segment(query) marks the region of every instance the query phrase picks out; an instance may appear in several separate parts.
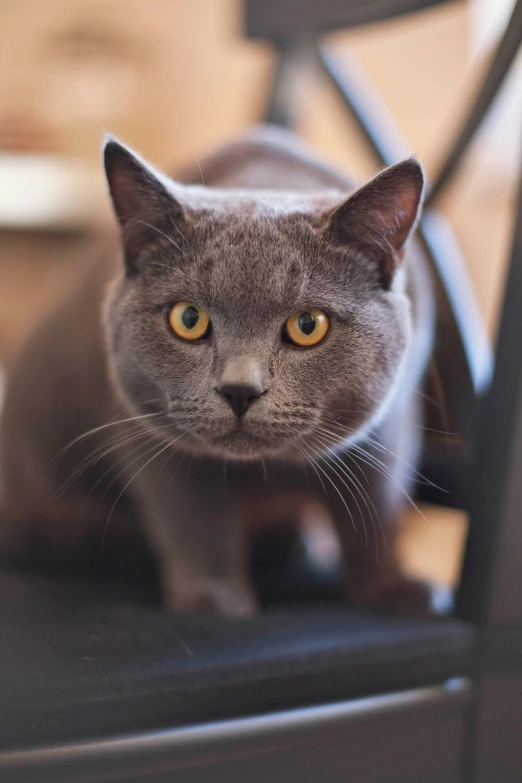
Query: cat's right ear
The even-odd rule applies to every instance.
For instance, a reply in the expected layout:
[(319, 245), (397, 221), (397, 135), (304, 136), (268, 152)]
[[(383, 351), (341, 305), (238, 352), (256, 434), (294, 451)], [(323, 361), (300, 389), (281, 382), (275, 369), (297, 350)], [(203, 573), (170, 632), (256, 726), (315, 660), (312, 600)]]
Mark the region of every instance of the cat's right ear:
[(368, 183), (346, 199), (329, 217), (328, 226), (329, 235), (342, 245), (350, 245), (365, 248), (378, 263), (383, 284), (389, 288), (396, 270), (400, 265), (403, 257), (405, 244), (415, 229), (421, 209), (424, 184), (424, 175), (420, 163), (414, 158), (409, 158), (385, 169)]
[(161, 175), (129, 149), (109, 135), (104, 141), (103, 154), (105, 171), (113, 207), (120, 226), (125, 259), (129, 271), (138, 271), (144, 248), (153, 242), (166, 241), (172, 232), (173, 226), (178, 226), (184, 218), (183, 209), (177, 200), (168, 190), (168, 186)]

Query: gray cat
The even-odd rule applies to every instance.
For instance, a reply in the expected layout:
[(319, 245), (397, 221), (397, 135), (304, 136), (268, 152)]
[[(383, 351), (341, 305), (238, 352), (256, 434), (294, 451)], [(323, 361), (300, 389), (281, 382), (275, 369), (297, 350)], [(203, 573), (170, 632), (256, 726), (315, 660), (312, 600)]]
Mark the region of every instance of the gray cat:
[(106, 175), (121, 234), (123, 253), (109, 241), (88, 252), (78, 281), (60, 308), (37, 329), (11, 374), (7, 390), (0, 445), (0, 548), (8, 558), (31, 557), (48, 563), (73, 562), (80, 552), (93, 561), (103, 551), (115, 550), (130, 562), (139, 555), (138, 529), (143, 530), (158, 563), (165, 606), (178, 610), (207, 610), (231, 616), (254, 612), (257, 603), (246, 562), (248, 526), (242, 516), (245, 505), (291, 489), (326, 498), (345, 554), (347, 596), (358, 602), (422, 606), (427, 590), (402, 576), (393, 551), (393, 539), (420, 446), (418, 389), (430, 354), (433, 311), (429, 280), (415, 249), (404, 252), (420, 214), (424, 173), (414, 158), (388, 168), (359, 190), (315, 157), (289, 133), (260, 128), (201, 161), (201, 169), (185, 171), (174, 181), (159, 173), (117, 141), (109, 138), (104, 149)]

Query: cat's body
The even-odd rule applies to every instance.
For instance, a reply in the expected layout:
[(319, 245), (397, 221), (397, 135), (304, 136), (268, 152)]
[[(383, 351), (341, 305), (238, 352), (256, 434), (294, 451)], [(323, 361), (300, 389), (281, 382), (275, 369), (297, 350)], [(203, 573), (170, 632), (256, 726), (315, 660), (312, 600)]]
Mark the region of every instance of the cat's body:
[[(8, 384), (0, 441), (0, 550), (15, 558), (29, 553), (49, 562), (99, 557), (113, 548), (135, 568), (143, 531), (159, 563), (166, 604), (178, 609), (208, 608), (228, 615), (251, 611), (256, 603), (247, 570), (242, 494), (261, 500), (269, 493), (299, 489), (326, 498), (339, 532), (348, 566), (347, 589), (358, 600), (379, 601), (387, 595), (400, 601), (404, 585), (392, 554), (394, 532), (420, 446), (418, 389), (430, 354), (433, 316), (429, 280), (419, 258), (410, 249), (402, 261), (402, 247), (415, 222), (423, 188), (419, 165), (407, 161), (355, 201), (345, 201), (351, 184), (284, 135), (263, 130), (200, 162), (206, 187), (201, 186), (200, 166), (181, 175), (188, 188), (160, 181), (113, 141), (107, 146), (106, 165), (116, 211), (122, 224), (127, 272), (124, 276), (116, 242), (108, 241), (89, 254), (76, 287), (63, 304), (34, 334)], [(306, 308), (329, 313), (330, 331), (319, 345), (302, 348), (283, 341), (285, 319)], [(169, 330), (165, 312), (178, 300), (196, 303), (211, 315), (211, 330), (199, 341), (183, 341)], [(106, 310), (106, 329), (101, 319), (108, 282), (115, 278)], [(342, 464), (338, 456), (351, 441), (353, 448)]]

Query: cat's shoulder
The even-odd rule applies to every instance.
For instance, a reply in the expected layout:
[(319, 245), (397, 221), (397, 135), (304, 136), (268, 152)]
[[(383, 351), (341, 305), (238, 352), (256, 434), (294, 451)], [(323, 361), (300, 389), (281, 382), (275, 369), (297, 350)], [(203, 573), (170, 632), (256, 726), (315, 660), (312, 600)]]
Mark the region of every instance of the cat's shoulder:
[(197, 159), (174, 173), (176, 180), (186, 184), (202, 184), (213, 187), (230, 188), (301, 190), (339, 190), (346, 193), (356, 187), (355, 181), (326, 161), (293, 132), (273, 126), (262, 125), (251, 129), (203, 157)]

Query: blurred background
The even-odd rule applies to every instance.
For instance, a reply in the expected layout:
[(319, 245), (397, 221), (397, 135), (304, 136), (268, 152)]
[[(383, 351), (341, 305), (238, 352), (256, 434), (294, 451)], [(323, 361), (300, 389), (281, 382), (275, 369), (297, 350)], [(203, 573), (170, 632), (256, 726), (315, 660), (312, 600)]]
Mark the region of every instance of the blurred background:
[[(172, 171), (262, 118), (275, 57), (268, 46), (244, 38), (241, 0), (4, 0), (0, 5), (0, 363), (8, 364), (29, 329), (58, 296), (74, 269), (78, 249), (88, 232), (113, 225), (100, 164), (100, 144), (104, 129), (112, 132), (159, 167)], [(355, 57), (379, 92), (410, 145), (430, 172), (434, 172), (468, 107), (514, 4), (512, 0), (472, 0), (442, 3), (439, 7), (326, 37), (338, 57)], [(450, 220), (462, 248), (489, 333), (494, 335), (504, 270), (509, 250), (522, 121), (517, 93), (522, 95), (522, 64), (519, 59), (440, 208)], [(375, 174), (374, 163), (329, 86), (307, 71), (298, 85), (300, 109), (297, 126), (303, 136), (333, 162), (362, 178)], [(412, 513), (407, 516), (399, 547), (410, 571), (451, 584), (458, 573), (466, 521), (461, 513), (427, 508), (428, 523)]]

